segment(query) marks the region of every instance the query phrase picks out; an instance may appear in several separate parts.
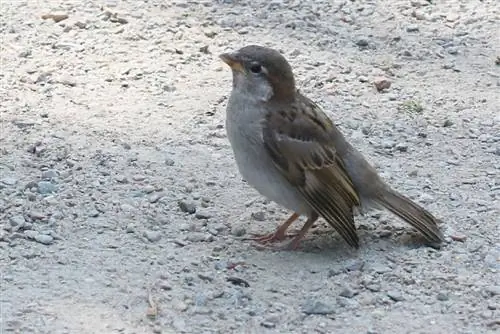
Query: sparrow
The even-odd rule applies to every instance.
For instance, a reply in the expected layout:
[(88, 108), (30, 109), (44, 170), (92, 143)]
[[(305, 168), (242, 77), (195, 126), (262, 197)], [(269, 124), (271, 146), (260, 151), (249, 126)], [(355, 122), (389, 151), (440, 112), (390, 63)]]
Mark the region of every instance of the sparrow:
[(243, 178), (263, 196), (294, 213), (273, 232), (253, 239), (261, 243), (267, 243), (286, 240), (288, 227), (300, 216), (307, 216), (307, 221), (285, 248), (296, 249), (307, 232), (319, 217), (324, 218), (341, 236), (353, 248), (359, 248), (359, 239), (354, 221), (354, 214), (372, 208), (385, 208), (417, 229), (430, 244), (438, 244), (445, 239), (437, 224), (438, 220), (429, 212), (408, 198), (393, 189), (380, 178), (376, 171), (348, 141), (318, 105), (297, 90), (292, 69), (287, 60), (275, 49), (250, 44), (234, 52), (224, 53), (219, 56), (232, 69), (232, 89), (226, 109), (226, 131), (238, 169)]

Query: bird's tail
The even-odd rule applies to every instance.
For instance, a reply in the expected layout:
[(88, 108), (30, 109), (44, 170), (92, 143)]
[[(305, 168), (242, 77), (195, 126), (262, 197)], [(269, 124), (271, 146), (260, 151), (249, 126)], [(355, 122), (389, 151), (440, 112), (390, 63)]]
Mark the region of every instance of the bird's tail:
[(437, 224), (437, 219), (429, 212), (408, 198), (392, 189), (386, 188), (376, 196), (375, 202), (387, 209), (411, 225), (424, 235), (427, 241), (434, 243), (439, 243), (443, 241), (444, 237)]

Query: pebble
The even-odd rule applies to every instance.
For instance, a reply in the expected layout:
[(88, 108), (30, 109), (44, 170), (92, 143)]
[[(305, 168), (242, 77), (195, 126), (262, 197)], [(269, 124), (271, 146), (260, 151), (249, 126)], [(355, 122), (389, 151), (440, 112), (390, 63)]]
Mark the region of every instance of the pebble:
[(467, 235), (461, 234), (454, 234), (450, 235), (450, 237), (453, 241), (464, 242), (467, 240)]
[(128, 180), (126, 176), (120, 175), (115, 178), (116, 182), (123, 184), (129, 183), (128, 182)]
[(7, 186), (13, 186), (17, 184), (18, 180), (16, 178), (10, 177), (6, 177), (1, 180), (1, 184), (2, 183)]
[(383, 274), (391, 271), (391, 269), (387, 266), (380, 264), (374, 264), (371, 268), (375, 273), (379, 274)]
[(188, 309), (188, 305), (185, 303), (181, 301), (179, 301), (173, 304), (173, 308), (178, 311), (183, 312), (187, 310)]
[(493, 297), (500, 296), (500, 286), (489, 286), (484, 289), (486, 290), (484, 290), (488, 298), (489, 297)]
[(347, 298), (352, 298), (358, 293), (352, 289), (348, 287), (344, 287), (338, 295)]
[(366, 288), (372, 292), (378, 292), (382, 289), (381, 288), (380, 284), (375, 283), (371, 283), (367, 285), (366, 284)]
[(21, 228), (25, 225), (26, 221), (24, 217), (25, 216), (19, 215), (14, 215), (16, 216), (12, 216), (9, 218), (9, 222), (11, 226), (17, 228), (16, 230), (20, 229)]
[(387, 292), (387, 296), (393, 300), (393, 301), (397, 302), (404, 301), (404, 297), (402, 295), (400, 291), (394, 290), (390, 290), (392, 291)]
[(164, 193), (160, 192), (156, 192), (158, 193), (154, 193), (148, 196), (148, 201), (153, 204), (158, 202), (158, 201), (164, 197)]
[(428, 20), (427, 14), (424, 12), (420, 10), (415, 10), (412, 12), (412, 16), (416, 18), (418, 20)]
[(348, 272), (362, 271), (365, 265), (365, 262), (360, 260), (353, 260), (351, 263), (347, 264), (344, 268), (345, 271)]
[(35, 231), (31, 230), (28, 230), (24, 231), (24, 236), (29, 239), (35, 239), (36, 236), (40, 234), (39, 233)]
[(231, 233), (233, 236), (240, 237), (246, 234), (246, 229), (244, 227), (238, 226), (236, 226), (231, 229)]
[(37, 234), (34, 238), (35, 242), (36, 240), (37, 242), (45, 245), (49, 245), (53, 243), (54, 239), (51, 235), (43, 234)]
[(408, 148), (408, 145), (405, 143), (398, 143), (397, 145), (396, 143), (395, 149), (398, 151), (403, 152), (407, 152)]
[(144, 175), (140, 174), (135, 174), (137, 175), (133, 175), (132, 178), (135, 181), (139, 181), (137, 182), (143, 181), (147, 178)]
[(40, 17), (45, 20), (50, 19), (51, 19), (56, 23), (60, 22), (67, 19), (70, 16), (66, 13), (62, 12), (53, 12), (55, 13), (44, 14)]
[(195, 295), (194, 300), (194, 305), (198, 307), (202, 307), (207, 305), (207, 297), (206, 295), (202, 293), (199, 293)]
[(146, 239), (151, 242), (156, 242), (160, 240), (161, 238), (161, 232), (159, 231), (145, 231), (144, 234), (143, 234)]
[(196, 211), (196, 205), (192, 202), (180, 201), (179, 200), (178, 205), (182, 212), (185, 212), (190, 214), (194, 214)]
[[(500, 256), (500, 247), (495, 247), (497, 248), (493, 248), (489, 251), (486, 254), (484, 258), (484, 262), (490, 269), (495, 270), (500, 270), (500, 260), (499, 262)], [(496, 287), (499, 288), (500, 288), (500, 287)]]
[(412, 25), (407, 26), (406, 31), (409, 32), (418, 32), (419, 30), (419, 26), (415, 24), (410, 24)]
[(211, 234), (199, 232), (191, 232), (186, 236), (186, 240), (192, 242), (210, 242), (214, 240), (214, 238)]
[(302, 307), (302, 309), (303, 313), (307, 314), (311, 314), (324, 315), (331, 314), (335, 312), (335, 307), (333, 306), (320, 301), (314, 300), (307, 300)]
[(50, 170), (43, 171), (41, 176), (43, 180), (50, 180), (57, 177), (58, 175), (57, 171), (55, 170), (50, 169)]
[(454, 124), (452, 120), (446, 119), (443, 124), (443, 127), (450, 127)]
[(36, 220), (42, 220), (46, 218), (46, 217), (42, 212), (33, 210), (34, 211), (30, 211), (29, 214), (28, 214), (31, 219)]
[(56, 185), (53, 184), (49, 181), (39, 181), (37, 184), (37, 192), (43, 195), (50, 194), (56, 191)]
[(438, 299), (436, 300), (443, 301), (448, 301), (449, 299), (449, 295), (446, 293), (441, 292), (439, 293), (438, 293), (436, 297)]
[(257, 211), (259, 212), (255, 212), (251, 213), (251, 216), (254, 220), (259, 221), (264, 221), (265, 219), (265, 212), (261, 211)]
[(374, 79), (373, 83), (379, 93), (386, 90), (390, 88), (392, 83), (388, 78), (384, 77), (378, 77)]
[(135, 210), (134, 206), (131, 205), (126, 203), (124, 203), (120, 205), (120, 209), (124, 212), (133, 212)]
[(272, 322), (266, 321), (264, 321), (260, 323), (261, 326), (265, 328), (271, 329), (276, 327), (276, 324)]
[(201, 280), (205, 281), (210, 282), (214, 281), (214, 277), (211, 274), (207, 273), (199, 273), (198, 276)]
[(94, 218), (99, 216), (99, 211), (98, 211), (95, 209), (91, 209), (88, 214), (88, 216)]
[(147, 194), (149, 194), (153, 193), (156, 189), (154, 186), (150, 185), (146, 185), (143, 189), (143, 192)]
[(356, 45), (360, 47), (365, 48), (369, 46), (369, 39), (365, 37), (359, 37), (355, 42)]
[(195, 218), (200, 219), (209, 219), (213, 216), (211, 212), (207, 211), (202, 209), (203, 210), (197, 210), (196, 215), (195, 213)]

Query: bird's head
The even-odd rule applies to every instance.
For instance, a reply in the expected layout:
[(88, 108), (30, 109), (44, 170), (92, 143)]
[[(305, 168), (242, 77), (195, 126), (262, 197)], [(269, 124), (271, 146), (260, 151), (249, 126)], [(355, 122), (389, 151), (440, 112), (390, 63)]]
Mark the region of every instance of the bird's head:
[(271, 101), (271, 100), (283, 102), (294, 98), (296, 93), (295, 83), (293, 73), (290, 65), (287, 61), (278, 51), (265, 47), (254, 45), (249, 45), (234, 52), (221, 54), (220, 58), (231, 67), (233, 75), (233, 89), (237, 90), (263, 102)]

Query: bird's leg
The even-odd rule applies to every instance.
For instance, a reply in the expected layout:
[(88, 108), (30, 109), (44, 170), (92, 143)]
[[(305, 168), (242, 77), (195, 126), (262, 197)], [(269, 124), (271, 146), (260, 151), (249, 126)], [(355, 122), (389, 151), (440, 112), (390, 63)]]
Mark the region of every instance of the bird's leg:
[(280, 241), (284, 240), (286, 237), (286, 232), (289, 227), (299, 216), (299, 214), (295, 213), (293, 213), (286, 221), (277, 228), (277, 230), (269, 234), (263, 235), (257, 235), (254, 237), (249, 239), (259, 243), (263, 244), (271, 242)]
[(284, 248), (284, 249), (289, 250), (295, 250), (299, 247), (300, 242), (304, 237), (309, 229), (313, 226), (314, 222), (318, 219), (318, 215), (314, 214), (313, 216), (309, 217), (307, 221), (305, 223), (302, 228), (299, 232)]

